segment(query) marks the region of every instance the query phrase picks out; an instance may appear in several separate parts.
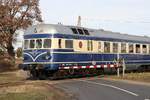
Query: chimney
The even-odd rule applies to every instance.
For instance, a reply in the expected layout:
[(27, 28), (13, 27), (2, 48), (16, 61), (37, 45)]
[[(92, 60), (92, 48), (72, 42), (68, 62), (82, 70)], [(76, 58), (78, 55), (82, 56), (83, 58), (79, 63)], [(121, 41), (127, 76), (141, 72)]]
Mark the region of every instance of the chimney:
[(81, 16), (78, 16), (78, 21), (77, 26), (80, 27), (81, 27)]

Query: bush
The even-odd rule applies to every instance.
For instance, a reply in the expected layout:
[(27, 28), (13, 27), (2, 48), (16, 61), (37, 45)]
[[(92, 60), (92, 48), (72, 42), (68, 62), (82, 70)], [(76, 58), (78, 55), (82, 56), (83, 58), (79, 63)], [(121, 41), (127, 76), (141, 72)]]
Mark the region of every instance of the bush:
[(12, 70), (15, 64), (15, 62), (14, 58), (13, 58), (9, 56), (0, 56), (0, 72), (5, 71)]

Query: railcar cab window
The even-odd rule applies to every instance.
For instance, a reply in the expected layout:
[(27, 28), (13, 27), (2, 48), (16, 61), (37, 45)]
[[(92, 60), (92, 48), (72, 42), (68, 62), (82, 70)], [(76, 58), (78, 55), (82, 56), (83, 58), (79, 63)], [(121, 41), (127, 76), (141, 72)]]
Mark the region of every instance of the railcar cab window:
[(113, 53), (118, 53), (118, 43), (113, 43)]
[(37, 39), (36, 42), (36, 48), (42, 48), (42, 39)]
[(71, 28), (71, 29), (74, 34), (78, 34), (78, 32), (75, 28)]
[(25, 40), (24, 43), (24, 49), (28, 49), (29, 47), (29, 40)]
[(35, 48), (35, 40), (30, 40), (30, 48)]
[(73, 40), (65, 40), (65, 48), (73, 48)]
[(110, 42), (104, 42), (104, 52), (106, 53), (110, 53)]
[(136, 44), (136, 53), (140, 53), (140, 44)]
[(44, 39), (44, 42), (43, 47), (46, 48), (51, 48), (51, 39)]
[(142, 51), (145, 55), (147, 52), (147, 46), (146, 45), (142, 45)]
[(134, 45), (133, 44), (129, 44), (129, 53), (134, 53)]
[(83, 29), (78, 29), (78, 31), (80, 35), (84, 35), (83, 31), (81, 30)]
[(121, 53), (126, 53), (126, 43), (121, 43)]

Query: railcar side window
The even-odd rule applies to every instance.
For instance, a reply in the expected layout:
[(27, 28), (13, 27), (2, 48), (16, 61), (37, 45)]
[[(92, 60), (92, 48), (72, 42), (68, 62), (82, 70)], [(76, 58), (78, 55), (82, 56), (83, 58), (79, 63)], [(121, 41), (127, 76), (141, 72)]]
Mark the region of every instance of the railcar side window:
[(147, 46), (146, 45), (142, 45), (142, 51), (145, 55), (147, 52)]
[(126, 43), (121, 43), (121, 53), (126, 53)]
[(104, 52), (106, 53), (110, 53), (110, 43), (108, 42), (104, 42)]
[(44, 42), (44, 46), (43, 44), (44, 48), (51, 48), (51, 39), (45, 39)]
[(71, 28), (71, 29), (74, 34), (78, 34), (77, 30), (75, 28)]
[(66, 40), (65, 43), (65, 47), (68, 48), (73, 48), (73, 40)]
[(35, 40), (30, 40), (30, 48), (34, 48), (35, 46)]
[(149, 53), (150, 55), (150, 45), (148, 45)]
[(134, 45), (133, 44), (129, 44), (129, 53), (134, 53)]
[(85, 35), (90, 35), (87, 29), (86, 31), (84, 28), (83, 32), (84, 30)]
[(93, 45), (92, 40), (88, 40), (87, 43), (87, 49), (88, 51), (92, 51), (93, 49)]
[(61, 48), (61, 38), (60, 40), (59, 38), (58, 43), (59, 48)]
[(84, 35), (83, 31), (81, 30), (83, 29), (78, 29), (79, 34)]
[(102, 48), (100, 47), (102, 47), (101, 42), (98, 42), (98, 51), (101, 52), (102, 52)]
[(113, 43), (113, 53), (118, 53), (118, 43)]
[(36, 42), (36, 48), (42, 48), (42, 39), (37, 39)]
[(29, 40), (25, 40), (24, 43), (24, 49), (28, 49), (29, 47)]
[(136, 44), (136, 53), (140, 53), (140, 44)]

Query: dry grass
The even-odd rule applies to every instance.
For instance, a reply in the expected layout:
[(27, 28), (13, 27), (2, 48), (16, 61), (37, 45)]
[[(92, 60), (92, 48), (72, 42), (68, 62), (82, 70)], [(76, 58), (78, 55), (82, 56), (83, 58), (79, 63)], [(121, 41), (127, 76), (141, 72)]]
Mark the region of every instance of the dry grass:
[(0, 73), (0, 100), (69, 100), (69, 98), (64, 92), (60, 90), (55, 88), (52, 84), (51, 85), (47, 83), (52, 83), (50, 81), (37, 81), (25, 80), (27, 79), (23, 76), (21, 76), (22, 71), (16, 71), (14, 72), (6, 72)]
[(141, 73), (126, 73), (124, 77), (120, 76), (122, 77), (112, 76), (110, 76), (110, 78), (117, 79), (124, 79), (129, 80), (142, 82), (146, 82), (150, 83), (150, 72), (143, 72)]

